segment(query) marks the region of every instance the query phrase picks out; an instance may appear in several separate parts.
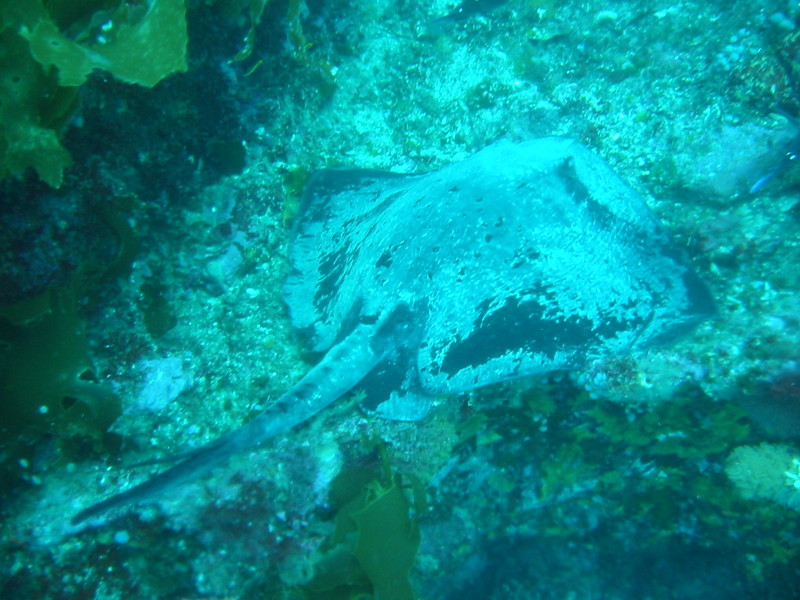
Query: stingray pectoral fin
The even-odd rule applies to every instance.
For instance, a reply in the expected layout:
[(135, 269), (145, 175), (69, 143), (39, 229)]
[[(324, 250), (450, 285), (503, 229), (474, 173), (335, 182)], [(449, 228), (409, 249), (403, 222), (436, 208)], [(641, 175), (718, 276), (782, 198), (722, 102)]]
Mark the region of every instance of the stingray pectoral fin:
[[(385, 338), (394, 335), (396, 330), (391, 317), (382, 323), (360, 324), (345, 338), (329, 350), (322, 360), (302, 379), (263, 413), (245, 425), (196, 450), (177, 456), (182, 462), (142, 483), (93, 505), (77, 513), (71, 520), (73, 525), (120, 507), (152, 500), (177, 486), (200, 478), (238, 452), (255, 446), (268, 439), (284, 432), (315, 415), (358, 383), (393, 347)], [(387, 329), (387, 323), (391, 320), (392, 326)]]

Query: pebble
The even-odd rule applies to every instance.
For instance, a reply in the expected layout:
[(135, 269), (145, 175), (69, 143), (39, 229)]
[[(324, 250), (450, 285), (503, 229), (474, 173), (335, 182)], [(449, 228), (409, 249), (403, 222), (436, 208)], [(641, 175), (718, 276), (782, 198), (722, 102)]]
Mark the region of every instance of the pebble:
[(125, 530), (120, 530), (115, 533), (113, 539), (115, 543), (122, 545), (127, 544), (130, 540), (130, 534)]

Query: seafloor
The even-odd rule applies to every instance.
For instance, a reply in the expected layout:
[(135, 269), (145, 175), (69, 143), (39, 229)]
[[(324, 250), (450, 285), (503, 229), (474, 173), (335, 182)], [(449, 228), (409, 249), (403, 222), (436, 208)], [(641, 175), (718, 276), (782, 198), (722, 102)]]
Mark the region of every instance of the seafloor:
[[(248, 29), (246, 2), (188, 2), (189, 68), (150, 88), (123, 83), (98, 70), (80, 90), (82, 106), (63, 134), (74, 163), (57, 190), (30, 175), (1, 182), (0, 301), (8, 308), (51, 293), (70, 326), (64, 336), (35, 338), (87, 359), (83, 386), (103, 387), (103, 401), (122, 404), (96, 419), (66, 392), (60, 420), (50, 429), (3, 430), (0, 542), (0, 599), (277, 599), (324, 598), (534, 600), (799, 599), (800, 593), (800, 383), (800, 173), (790, 164), (753, 195), (747, 191), (793, 147), (800, 151), (800, 6), (791, 0), (650, 0), (522, 0), (466, 2), (473, 15), (436, 21), (455, 7), (445, 0), (269, 1), (247, 60), (232, 62)], [(501, 138), (519, 140), (550, 135), (574, 137), (599, 154), (648, 201), (712, 291), (719, 313), (672, 347), (589, 363), (581, 371), (498, 385), (465, 396), (442, 398), (427, 419), (412, 424), (375, 419), (346, 398), (311, 422), (160, 500), (73, 529), (68, 520), (76, 512), (163, 467), (130, 464), (196, 447), (247, 421), (298, 380), (315, 360), (291, 326), (281, 299), (291, 224), (305, 180), (319, 167), (350, 166), (406, 172), (427, 171), (458, 160)], [(330, 494), (336, 478), (365, 481), (377, 495), (404, 484), (404, 514), (381, 513), (371, 544), (377, 567), (339, 566), (337, 585), (322, 583), (342, 507)], [(54, 375), (47, 356), (33, 353), (33, 372), (43, 380)], [(409, 540), (396, 541), (397, 522), (411, 522)], [(7, 364), (14, 338), (1, 330)]]

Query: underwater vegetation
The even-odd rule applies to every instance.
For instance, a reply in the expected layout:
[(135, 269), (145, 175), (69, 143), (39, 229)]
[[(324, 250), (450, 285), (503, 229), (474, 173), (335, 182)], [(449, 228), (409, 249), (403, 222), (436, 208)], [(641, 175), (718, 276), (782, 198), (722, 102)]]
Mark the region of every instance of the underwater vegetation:
[(184, 0), (156, 0), (135, 4), (120, 0), (54, 0), (46, 3), (41, 0), (3, 0), (0, 4), (0, 86), (4, 100), (0, 107), (0, 177), (21, 176), (28, 167), (33, 168), (42, 180), (54, 187), (61, 185), (64, 169), (71, 164), (71, 157), (61, 143), (61, 132), (78, 107), (78, 88), (95, 68), (106, 71), (122, 81), (151, 87), (171, 73), (186, 70), (186, 48), (187, 38)]
[(402, 476), (392, 471), (384, 452), (382, 473), (369, 468), (353, 467), (343, 470), (331, 483), (330, 497), (332, 507), (336, 509), (335, 528), (314, 565), (314, 576), (303, 590), (308, 600), (329, 599), (380, 598), (384, 600), (413, 600), (417, 598), (409, 579), (420, 542), (419, 524), (411, 512), (424, 513), (424, 491), (418, 482), (413, 487), (414, 503), (409, 501)]
[[(3, 399), (0, 409), (0, 448), (3, 458), (0, 462), (0, 484), (8, 484), (10, 479), (26, 475), (35, 443), (45, 436), (54, 436), (61, 445), (73, 441), (87, 440), (108, 452), (107, 430), (120, 413), (120, 402), (111, 389), (99, 382), (89, 354), (85, 322), (79, 313), (74, 289), (54, 287), (37, 297), (0, 310), (0, 393)], [(76, 453), (63, 452), (70, 457)]]
[[(120, 82), (151, 88), (171, 74), (188, 71), (187, 50), (189, 41), (186, 0), (146, 0), (139, 2), (124, 0), (0, 0), (0, 93), (4, 99), (0, 104), (0, 180), (9, 176), (21, 177), (28, 168), (33, 169), (42, 181), (57, 189), (62, 183), (64, 170), (72, 164), (72, 157), (62, 143), (64, 129), (80, 106), (79, 90), (93, 71), (104, 71)], [(309, 55), (310, 44), (305, 38), (301, 24), (301, 2), (293, 0), (288, 4), (287, 33), (293, 59), (317, 71), (320, 86), (332, 94), (334, 88), (333, 67)], [(230, 60), (230, 64), (247, 61), (256, 45), (256, 32), (268, 0), (215, 0), (209, 3), (220, 16), (233, 18), (245, 8), (249, 27), (238, 52)], [(242, 146), (228, 143), (219, 148), (210, 148), (209, 153), (218, 155), (220, 162), (227, 162), (232, 172), (240, 170), (244, 159)], [(259, 58), (246, 68), (248, 76), (264, 64)]]
[(125, 218), (121, 199), (102, 203), (96, 203), (92, 210), (99, 223), (115, 240), (115, 249), (104, 265), (85, 259), (65, 283), (53, 283), (41, 292), (0, 308), (0, 393), (3, 399), (0, 409), (0, 485), (7, 489), (21, 478), (30, 481), (35, 477), (29, 469), (38, 444), (44, 440), (53, 440), (61, 461), (74, 460), (89, 453), (114, 454), (120, 441), (107, 431), (121, 412), (120, 399), (108, 384), (103, 383), (92, 360), (87, 330), (86, 312), (93, 307), (101, 290), (111, 282), (128, 275), (139, 248), (138, 239)]
[[(729, 480), (733, 464), (746, 465), (740, 472), (744, 488), (764, 490), (762, 481), (787, 492), (797, 474), (796, 452), (782, 446), (781, 461), (775, 462), (765, 454), (750, 462), (742, 449), (753, 437), (745, 412), (733, 403), (717, 401), (689, 388), (682, 391), (670, 403), (640, 408), (589, 398), (585, 392), (559, 381), (531, 390), (503, 391), (495, 399), (485, 395), (482, 400), (498, 407), (484, 407), (462, 424), (465, 435), (472, 433), (473, 440), (455, 449), (461, 461), (444, 480), (433, 484), (432, 517), (423, 521), (423, 532), (434, 530), (436, 519), (451, 519), (450, 510), (459, 514), (464, 533), (453, 560), (438, 569), (454, 569), (477, 559), (479, 539), (486, 539), (485, 548), (563, 545), (567, 548), (607, 547), (614, 540), (613, 550), (604, 550), (616, 560), (626, 556), (634, 564), (644, 546), (655, 552), (703, 554), (702, 548), (719, 549), (735, 538), (747, 549), (714, 568), (731, 569), (740, 580), (731, 589), (764, 590), (775, 585), (771, 578), (787, 578), (786, 587), (798, 578), (790, 570), (798, 565), (797, 530), (791, 510), (760, 495), (738, 493)], [(484, 597), (501, 598), (502, 581), (486, 584), (481, 575), (464, 589), (488, 584)], [(562, 557), (564, 569), (578, 568), (581, 559)], [(669, 579), (662, 575), (645, 586), (669, 586)], [(463, 479), (467, 472), (472, 480), (481, 481), (479, 494)], [(485, 577), (496, 567), (482, 559), (477, 567), (486, 569)], [(771, 598), (790, 598), (783, 589)], [(571, 589), (582, 589), (578, 583), (563, 583)], [(470, 538), (473, 525), (480, 529)], [(555, 583), (560, 577), (548, 576)]]

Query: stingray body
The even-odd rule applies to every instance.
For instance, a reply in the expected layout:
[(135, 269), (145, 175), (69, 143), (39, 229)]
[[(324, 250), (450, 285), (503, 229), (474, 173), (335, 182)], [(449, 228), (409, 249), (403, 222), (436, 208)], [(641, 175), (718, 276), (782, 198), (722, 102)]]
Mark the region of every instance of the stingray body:
[(311, 349), (323, 356), (302, 380), (255, 420), (202, 448), (179, 457), (182, 462), (149, 480), (80, 512), (72, 521), (77, 522), (119, 506), (147, 499), (183, 481), (194, 479), (236, 452), (255, 445), (313, 416), (357, 384), (367, 392), (367, 406), (384, 417), (411, 420), (423, 417), (433, 396), (454, 394), (504, 380), (556, 370), (577, 368), (588, 359), (672, 340), (714, 312), (706, 287), (682, 261), (668, 236), (638, 194), (620, 180), (602, 160), (577, 142), (560, 138), (546, 138), (519, 143), (501, 141), (460, 162), (430, 173), (406, 175), (364, 170), (323, 170), (312, 176), (290, 250), (293, 269), (285, 284), (285, 297), (294, 326), (307, 333)]

